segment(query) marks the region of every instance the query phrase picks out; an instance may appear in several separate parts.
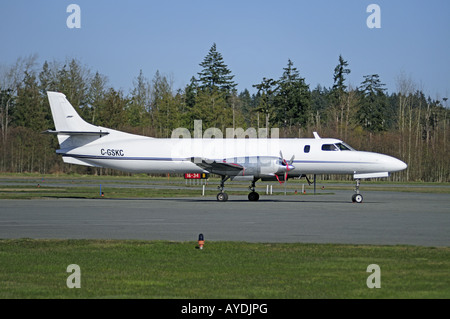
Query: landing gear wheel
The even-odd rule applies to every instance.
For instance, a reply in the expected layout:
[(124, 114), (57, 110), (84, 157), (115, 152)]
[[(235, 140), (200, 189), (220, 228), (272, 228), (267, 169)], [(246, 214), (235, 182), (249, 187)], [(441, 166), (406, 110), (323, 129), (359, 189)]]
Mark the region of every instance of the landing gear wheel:
[(258, 193), (253, 191), (254, 192), (249, 193), (248, 197), (249, 201), (258, 201), (259, 199), (259, 195)]
[(217, 194), (217, 201), (219, 201), (224, 202), (228, 200), (228, 194), (223, 192), (221, 192)]
[(363, 200), (363, 196), (360, 194), (354, 194), (352, 197), (352, 202), (361, 203)]

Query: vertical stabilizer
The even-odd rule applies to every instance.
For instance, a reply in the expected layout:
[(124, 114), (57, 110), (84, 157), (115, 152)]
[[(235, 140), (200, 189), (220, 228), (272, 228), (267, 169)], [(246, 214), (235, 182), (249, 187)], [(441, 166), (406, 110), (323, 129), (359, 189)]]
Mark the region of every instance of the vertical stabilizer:
[(55, 92), (47, 92), (53, 118), (54, 119), (55, 127), (57, 131), (72, 131), (76, 132), (89, 131), (94, 131), (99, 128), (86, 122), (82, 119), (67, 99), (63, 93)]
[(110, 133), (105, 131), (105, 128), (99, 127), (85, 122), (66, 98), (66, 97), (63, 93), (55, 92), (47, 92), (53, 118), (56, 130), (54, 131), (48, 131), (44, 133), (56, 134), (61, 148), (62, 149), (72, 148), (87, 144)]

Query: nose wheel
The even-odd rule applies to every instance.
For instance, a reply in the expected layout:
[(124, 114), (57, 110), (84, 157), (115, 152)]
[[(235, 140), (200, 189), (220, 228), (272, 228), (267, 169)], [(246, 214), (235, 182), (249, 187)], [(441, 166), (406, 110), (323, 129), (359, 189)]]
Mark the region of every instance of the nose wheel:
[(354, 194), (352, 197), (352, 202), (357, 203), (362, 203), (363, 199), (363, 196), (360, 194)]
[(356, 192), (352, 197), (352, 202), (355, 203), (362, 203), (363, 199), (363, 197), (360, 193), (359, 190), (360, 184), (360, 180), (358, 179), (356, 179), (356, 183), (355, 192)]

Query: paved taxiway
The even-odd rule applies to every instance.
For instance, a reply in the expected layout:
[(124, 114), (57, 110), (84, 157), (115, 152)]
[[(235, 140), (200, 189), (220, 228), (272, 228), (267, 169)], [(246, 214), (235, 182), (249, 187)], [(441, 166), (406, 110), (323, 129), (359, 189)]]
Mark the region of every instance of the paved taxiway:
[(259, 202), (249, 202), (245, 196), (231, 196), (227, 203), (218, 202), (212, 197), (153, 199), (53, 199), (31, 200), (0, 200), (0, 238), (144, 239), (151, 240), (195, 241), (200, 233), (204, 233), (206, 242), (214, 240), (261, 242), (347, 243), (356, 244), (384, 244), (391, 245), (402, 244), (428, 246), (450, 246), (450, 196), (446, 194), (434, 194), (370, 191), (364, 191), (364, 204), (351, 204), (351, 191), (336, 191), (334, 195), (308, 195), (272, 196), (262, 195)]

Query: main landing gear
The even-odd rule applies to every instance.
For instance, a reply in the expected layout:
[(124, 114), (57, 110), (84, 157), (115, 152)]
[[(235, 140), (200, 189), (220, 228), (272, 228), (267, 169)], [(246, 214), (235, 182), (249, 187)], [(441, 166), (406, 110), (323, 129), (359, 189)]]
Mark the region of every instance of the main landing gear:
[(256, 181), (252, 181), (252, 185), (248, 187), (251, 191), (248, 196), (249, 201), (258, 201), (260, 196), (259, 195), (255, 190), (255, 185)]
[(228, 194), (224, 192), (224, 185), (225, 181), (229, 179), (229, 176), (222, 176), (221, 183), (220, 181), (220, 186), (218, 186), (218, 188), (220, 191), (217, 195), (217, 201), (224, 202), (228, 200)]
[(224, 192), (221, 192), (217, 194), (217, 200), (220, 201), (227, 201), (228, 199), (228, 194)]
[[(217, 201), (224, 202), (228, 200), (228, 194), (224, 192), (224, 182), (230, 178), (229, 176), (222, 176), (221, 183), (220, 181), (220, 186), (218, 186), (219, 192), (216, 197)], [(251, 192), (249, 193), (248, 198), (249, 201), (258, 201), (260, 196), (255, 190), (255, 186), (256, 180), (254, 180), (249, 188)]]
[(360, 181), (361, 180), (357, 179), (356, 180), (355, 194), (352, 197), (352, 202), (355, 203), (362, 203), (363, 199), (363, 196), (360, 194), (359, 189), (360, 185)]

